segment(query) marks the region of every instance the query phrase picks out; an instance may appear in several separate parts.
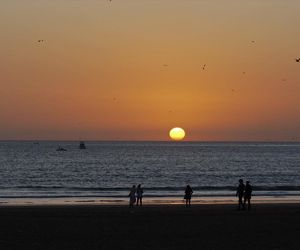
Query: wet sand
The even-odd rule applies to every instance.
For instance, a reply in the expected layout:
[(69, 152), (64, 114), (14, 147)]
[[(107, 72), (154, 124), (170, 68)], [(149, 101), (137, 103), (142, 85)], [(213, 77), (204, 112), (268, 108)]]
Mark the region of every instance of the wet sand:
[(231, 204), (227, 205), (196, 205), (191, 208), (186, 208), (182, 205), (150, 205), (142, 207), (136, 207), (131, 210), (126, 206), (92, 205), (40, 206), (10, 206), (0, 207), (0, 249), (123, 249), (173, 249), (277, 249), (300, 249), (300, 204), (254, 204), (252, 211), (237, 211), (236, 206)]

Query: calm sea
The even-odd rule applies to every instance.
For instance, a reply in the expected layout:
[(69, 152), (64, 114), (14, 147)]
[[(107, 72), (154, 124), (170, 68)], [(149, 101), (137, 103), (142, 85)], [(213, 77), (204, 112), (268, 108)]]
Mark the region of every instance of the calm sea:
[[(86, 142), (86, 150), (79, 150), (79, 142), (48, 141), (32, 142), (9, 142), (1, 141), (0, 146), (0, 198), (75, 197), (126, 197), (131, 186), (140, 183), (144, 186), (145, 196), (152, 197), (182, 197), (185, 185), (190, 184), (193, 188), (196, 196), (229, 196), (234, 195), (238, 179), (242, 178), (251, 182), (254, 188), (254, 195), (280, 196), (300, 194), (300, 143), (212, 143), (182, 142), (178, 143), (170, 142)], [(58, 146), (64, 147), (68, 151), (56, 151)]]

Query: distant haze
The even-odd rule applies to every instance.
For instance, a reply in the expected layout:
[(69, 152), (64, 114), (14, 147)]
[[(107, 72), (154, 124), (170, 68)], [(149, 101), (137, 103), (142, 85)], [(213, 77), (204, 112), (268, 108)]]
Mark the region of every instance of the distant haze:
[(281, 1), (205, 0), (69, 0), (60, 1), (10, 0), (0, 2), (0, 140), (15, 139), (126, 140), (169, 140), (168, 130), (177, 126), (185, 128), (187, 140), (300, 140), (300, 64), (295, 59), (300, 57), (300, 1), (292, 0)]

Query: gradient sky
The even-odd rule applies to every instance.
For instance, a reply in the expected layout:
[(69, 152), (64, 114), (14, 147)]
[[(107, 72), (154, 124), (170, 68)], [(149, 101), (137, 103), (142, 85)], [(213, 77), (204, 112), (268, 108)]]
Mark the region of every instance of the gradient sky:
[[(87, 0), (2, 0), (0, 6), (0, 139), (64, 139), (77, 140), (168, 140), (169, 129), (178, 125), (186, 130), (188, 140), (300, 140), (300, 64), (294, 60), (300, 56), (300, 0), (217, 0)], [(201, 69), (206, 64), (205, 70)]]

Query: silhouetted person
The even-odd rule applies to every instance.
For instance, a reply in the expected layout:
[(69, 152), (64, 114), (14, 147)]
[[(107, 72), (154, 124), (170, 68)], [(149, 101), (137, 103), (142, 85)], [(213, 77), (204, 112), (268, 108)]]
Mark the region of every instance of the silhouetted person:
[(189, 186), (191, 185), (187, 185), (185, 190), (185, 194), (184, 198), (186, 201), (186, 207), (189, 206), (191, 206), (191, 197), (193, 193), (193, 191), (191, 187)]
[(141, 207), (142, 205), (143, 192), (143, 188), (142, 188), (140, 183), (137, 187), (136, 191), (137, 199), (137, 204), (136, 204), (138, 207), (139, 203)]
[(250, 202), (252, 194), (252, 186), (251, 186), (249, 181), (246, 181), (245, 191), (244, 196), (244, 209), (247, 201), (248, 205), (248, 210), (252, 209), (251, 208), (251, 204)]
[(243, 182), (243, 179), (240, 179), (239, 181), (239, 185), (237, 189), (236, 196), (239, 198), (238, 203), (238, 208), (240, 211), (242, 205), (243, 209), (244, 209), (243, 199), (245, 188), (245, 186)]
[(137, 186), (133, 185), (130, 191), (129, 196), (129, 206), (132, 207), (133, 207), (133, 205), (136, 201), (136, 194), (135, 196), (136, 192), (136, 187)]

